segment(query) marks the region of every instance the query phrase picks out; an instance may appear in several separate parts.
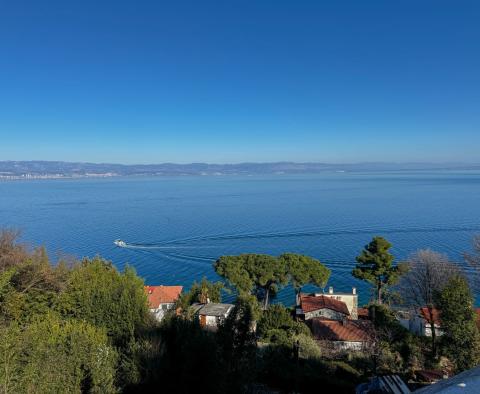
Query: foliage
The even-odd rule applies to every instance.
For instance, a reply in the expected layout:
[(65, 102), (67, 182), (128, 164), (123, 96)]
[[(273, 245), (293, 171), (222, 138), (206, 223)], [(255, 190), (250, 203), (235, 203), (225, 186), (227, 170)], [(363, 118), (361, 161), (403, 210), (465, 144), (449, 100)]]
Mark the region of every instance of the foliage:
[(280, 259), (268, 255), (258, 254), (243, 254), (236, 256), (222, 256), (215, 262), (214, 267), (216, 272), (223, 277), (232, 285), (236, 287), (237, 291), (241, 294), (249, 294), (253, 293), (259, 300), (263, 300), (264, 309), (269, 303), (270, 293), (275, 294), (279, 288), (287, 283), (287, 275), (285, 270), (285, 266)]
[[(402, 297), (406, 304), (416, 308), (427, 307), (431, 310), (435, 307), (434, 302), (434, 296), (441, 291), (450, 278), (458, 274), (459, 270), (457, 266), (449, 261), (447, 256), (433, 251), (429, 249), (420, 250), (409, 256), (406, 263), (409, 268), (408, 272), (400, 279), (399, 287)], [(431, 352), (434, 359), (437, 355), (437, 335), (435, 325), (431, 323)]]
[(262, 341), (280, 343), (284, 343), (289, 342), (291, 345), (292, 337), (302, 334), (310, 337), (310, 329), (303, 323), (294, 321), (292, 317), (292, 313), (282, 305), (278, 304), (270, 305), (268, 309), (264, 311), (257, 325), (257, 335)]
[(316, 393), (321, 392), (349, 393), (353, 392), (355, 387), (360, 381), (361, 377), (359, 372), (347, 364), (342, 362), (333, 362), (321, 360), (317, 357), (307, 358), (300, 358), (296, 356), (296, 352), (294, 346), (282, 345), (270, 345), (263, 351), (259, 370), (260, 374), (259, 379), (273, 388), (286, 392)]
[(116, 352), (108, 343), (108, 339), (105, 332), (85, 322), (73, 320), (62, 321), (59, 317), (49, 313), (44, 319), (31, 323), (23, 332), (16, 324), (4, 329), (1, 336), (7, 340), (0, 346), (0, 383), (3, 393), (27, 392), (32, 393), (54, 393), (67, 391), (74, 393), (86, 392), (99, 393), (112, 393), (117, 391), (114, 384), (116, 356)]
[(330, 270), (319, 261), (308, 256), (290, 253), (284, 253), (279, 258), (285, 266), (287, 274), (295, 290), (296, 294), (300, 293), (302, 287), (307, 284), (312, 284), (323, 288), (326, 284), (330, 275)]
[[(155, 371), (154, 382), (158, 382), (156, 386), (150, 382), (150, 387), (157, 390), (161, 386), (162, 391), (180, 393), (202, 392), (219, 393), (219, 378), (221, 377), (222, 369), (217, 358), (218, 348), (214, 334), (206, 331), (201, 328), (197, 320), (190, 320), (177, 316), (167, 316), (160, 325), (160, 332), (161, 350), (158, 363), (159, 369)], [(146, 391), (140, 387), (140, 392)]]
[(203, 303), (212, 302), (216, 303), (220, 303), (222, 299), (222, 291), (224, 288), (224, 284), (221, 282), (210, 282), (204, 277), (200, 283), (195, 281), (188, 292), (184, 292), (181, 294), (177, 304), (183, 309), (187, 309), (191, 305), (197, 302)]
[(86, 259), (74, 268), (70, 275), (67, 287), (59, 299), (58, 308), (64, 316), (82, 319), (98, 327), (104, 327), (116, 346), (124, 346), (142, 329), (147, 322), (149, 315), (146, 297), (143, 287), (143, 282), (135, 273), (134, 268), (126, 267), (123, 273), (118, 272), (111, 263), (98, 257), (91, 260)]
[(480, 339), (478, 330), (476, 324), (476, 314), (473, 306), (474, 302), (472, 294), (467, 281), (462, 275), (457, 275), (450, 279), (443, 289), (437, 296), (437, 304), (441, 311), (442, 327), (444, 334), (442, 337), (442, 343), (444, 348), (445, 354), (454, 362), (457, 372), (472, 368), (480, 362)]
[(389, 286), (394, 285), (398, 281), (400, 277), (406, 270), (406, 266), (402, 265), (393, 266), (394, 256), (388, 252), (392, 245), (385, 239), (381, 237), (374, 237), (370, 243), (364, 247), (360, 255), (356, 258), (357, 262), (356, 268), (352, 271), (352, 275), (356, 278), (366, 281), (374, 285), (376, 291), (375, 298), (378, 303), (382, 303), (383, 299), (383, 290)]
[(252, 382), (256, 374), (256, 344), (255, 323), (260, 313), (260, 309), (257, 300), (251, 296), (245, 295), (238, 298), (234, 308), (225, 321), (220, 327), (217, 334), (217, 339), (219, 346), (219, 353), (222, 367), (222, 371), (228, 378), (223, 385), (223, 391), (233, 393), (246, 391), (246, 387)]
[(302, 332), (297, 334), (292, 337), (294, 343), (298, 346), (299, 352), (299, 357), (302, 359), (306, 359), (310, 360), (315, 359), (320, 359), (322, 355), (320, 348), (317, 343), (312, 337), (309, 330), (308, 332)]

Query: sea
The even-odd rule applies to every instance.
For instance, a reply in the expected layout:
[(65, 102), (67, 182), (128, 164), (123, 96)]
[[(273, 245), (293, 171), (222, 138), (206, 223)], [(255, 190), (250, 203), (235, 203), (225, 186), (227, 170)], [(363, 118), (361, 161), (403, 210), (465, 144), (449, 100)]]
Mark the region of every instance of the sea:
[[(465, 268), (464, 253), (471, 251), (473, 237), (480, 232), (480, 171), (431, 171), (427, 172), (327, 173), (308, 175), (202, 176), (153, 177), (129, 177), (4, 181), (0, 181), (0, 227), (20, 229), (22, 241), (32, 246), (45, 245), (53, 262), (62, 258), (103, 256), (121, 270), (128, 264), (150, 285), (182, 285), (186, 288), (205, 277), (211, 280), (220, 280), (211, 265), (219, 256), (246, 253), (264, 253), (274, 255), (290, 252), (308, 255), (318, 259), (332, 271), (327, 286), (333, 286), (335, 291), (350, 292), (355, 286), (363, 304), (372, 296), (370, 286), (351, 277), (356, 257), (373, 236), (383, 236), (393, 244), (392, 251), (399, 263), (417, 250), (428, 248), (446, 254), (451, 260)], [(293, 289), (287, 287), (280, 290), (274, 301), (290, 305), (294, 302)], [(119, 247), (114, 244), (115, 239), (122, 239), (128, 247)], [(225, 300), (230, 301), (234, 295), (225, 294)], [(316, 290), (308, 285), (306, 291)], [(468, 275), (474, 274), (467, 268)]]

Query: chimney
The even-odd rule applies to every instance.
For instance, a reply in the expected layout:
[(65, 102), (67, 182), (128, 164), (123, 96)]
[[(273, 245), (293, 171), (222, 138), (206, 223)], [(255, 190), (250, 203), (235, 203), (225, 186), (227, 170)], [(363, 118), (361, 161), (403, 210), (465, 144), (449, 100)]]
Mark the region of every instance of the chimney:
[(352, 294), (355, 295), (356, 293), (356, 287), (352, 287)]
[(328, 290), (328, 294), (333, 294), (333, 286), (330, 286)]

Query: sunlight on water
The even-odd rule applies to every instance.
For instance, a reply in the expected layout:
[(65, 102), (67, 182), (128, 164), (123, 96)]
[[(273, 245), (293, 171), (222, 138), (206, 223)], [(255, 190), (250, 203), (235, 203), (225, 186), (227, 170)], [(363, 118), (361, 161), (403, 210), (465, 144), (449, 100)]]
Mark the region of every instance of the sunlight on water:
[[(203, 276), (218, 280), (211, 263), (223, 254), (256, 253), (280, 254), (286, 252), (304, 253), (316, 257), (333, 270), (329, 285), (345, 291), (356, 285), (363, 301), (368, 301), (368, 288), (351, 277), (350, 273), (360, 249), (375, 235), (383, 235), (394, 244), (393, 252), (400, 260), (419, 248), (431, 248), (447, 254), (454, 260), (463, 265), (462, 253), (469, 250), (473, 235), (480, 232), (480, 173), (439, 173), (408, 174), (332, 174), (304, 176), (133, 178), (8, 182), (0, 182), (0, 226), (22, 228), (25, 240), (33, 244), (45, 244), (53, 258), (65, 253), (80, 257), (100, 254), (122, 267), (128, 262), (151, 284), (181, 284), (186, 286)], [(293, 301), (291, 288), (279, 293), (278, 300), (288, 303)], [(112, 243), (116, 238), (126, 242), (126, 247), (117, 247)]]

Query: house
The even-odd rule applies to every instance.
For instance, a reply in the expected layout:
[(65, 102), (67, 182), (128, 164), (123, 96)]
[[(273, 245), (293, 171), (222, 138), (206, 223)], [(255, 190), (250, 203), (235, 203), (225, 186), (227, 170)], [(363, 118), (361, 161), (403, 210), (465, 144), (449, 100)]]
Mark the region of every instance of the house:
[(195, 304), (191, 306), (194, 312), (198, 317), (201, 327), (211, 330), (216, 330), (221, 323), (225, 320), (234, 308), (234, 304), (214, 303), (208, 303), (204, 304)]
[(173, 308), (181, 293), (183, 288), (182, 286), (143, 286), (146, 293), (150, 310), (158, 321), (161, 321), (165, 315), (167, 311)]
[[(355, 287), (352, 287), (352, 293), (334, 293), (334, 287), (330, 286), (327, 293), (323, 294), (325, 296), (345, 303), (347, 307), (350, 314), (350, 318), (354, 320), (358, 320), (358, 295)], [(320, 293), (315, 295), (321, 295)]]
[(350, 318), (350, 313), (346, 304), (342, 301), (323, 295), (318, 295), (310, 294), (312, 295), (301, 294), (299, 298), (299, 304), (296, 310), (296, 316), (304, 320), (321, 317), (325, 319), (328, 319), (340, 321), (347, 318)]
[(441, 326), (440, 312), (437, 308), (421, 307), (411, 318), (409, 324), (409, 329), (417, 335), (431, 337), (432, 335), (432, 323), (435, 330), (435, 335), (440, 337), (443, 333)]
[(345, 319), (341, 321), (333, 320), (328, 320), (321, 318), (312, 318), (309, 322), (314, 339), (320, 342), (330, 342), (334, 350), (340, 351), (347, 350), (362, 351), (373, 342), (373, 327), (371, 321)]
[[(432, 322), (435, 329), (435, 335), (438, 336), (444, 335), (441, 326), (441, 313), (438, 309), (434, 308), (424, 307), (419, 308), (417, 313), (413, 313), (409, 323), (409, 329), (417, 335), (431, 337), (432, 335)], [(476, 318), (476, 323), (478, 328), (480, 329), (480, 308), (475, 308)]]

